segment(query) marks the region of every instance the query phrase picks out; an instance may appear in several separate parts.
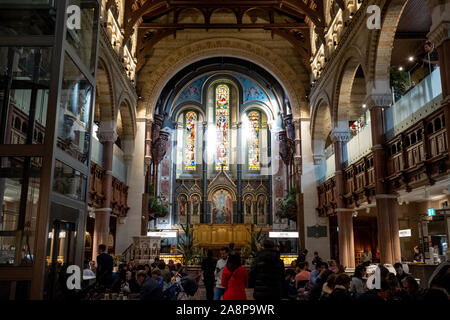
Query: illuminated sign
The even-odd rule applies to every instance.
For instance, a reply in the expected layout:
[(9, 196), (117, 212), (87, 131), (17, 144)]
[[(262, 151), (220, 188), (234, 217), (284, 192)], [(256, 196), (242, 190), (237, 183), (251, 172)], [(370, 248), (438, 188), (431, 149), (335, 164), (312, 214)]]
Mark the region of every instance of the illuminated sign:
[(170, 238), (176, 238), (177, 236), (177, 232), (175, 231), (161, 231), (159, 232), (147, 232), (147, 236), (153, 237)]
[(299, 236), (298, 232), (269, 232), (269, 238), (298, 238)]
[(428, 214), (428, 216), (435, 216), (435, 209), (433, 208), (428, 208), (427, 212)]
[(411, 237), (411, 229), (402, 229), (404, 230), (399, 230), (399, 237)]

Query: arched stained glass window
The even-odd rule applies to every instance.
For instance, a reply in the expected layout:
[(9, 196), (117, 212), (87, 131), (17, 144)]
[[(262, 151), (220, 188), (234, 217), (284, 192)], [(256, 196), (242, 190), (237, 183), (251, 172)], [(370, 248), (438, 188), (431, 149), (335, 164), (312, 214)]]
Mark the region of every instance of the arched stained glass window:
[(260, 113), (257, 111), (252, 111), (248, 113), (249, 128), (248, 143), (248, 171), (260, 171)]
[(229, 169), (229, 152), (230, 136), (229, 132), (230, 122), (230, 91), (228, 86), (222, 84), (217, 86), (216, 91), (216, 119), (217, 141), (216, 169), (217, 170), (221, 170), (223, 166), (224, 171)]
[(195, 149), (196, 145), (195, 146), (196, 138), (196, 129), (197, 115), (194, 111), (190, 111), (185, 114), (185, 148), (184, 152), (185, 162), (184, 161), (186, 171), (195, 171), (196, 169)]

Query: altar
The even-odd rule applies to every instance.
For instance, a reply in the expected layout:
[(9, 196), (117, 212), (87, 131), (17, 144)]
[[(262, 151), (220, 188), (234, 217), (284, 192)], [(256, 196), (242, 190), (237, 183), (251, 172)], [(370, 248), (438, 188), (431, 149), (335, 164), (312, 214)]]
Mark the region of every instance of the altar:
[(251, 248), (251, 240), (252, 224), (198, 224), (193, 226), (193, 240), (194, 246), (210, 249), (218, 249), (222, 247), (228, 247), (229, 243), (234, 243), (236, 248)]

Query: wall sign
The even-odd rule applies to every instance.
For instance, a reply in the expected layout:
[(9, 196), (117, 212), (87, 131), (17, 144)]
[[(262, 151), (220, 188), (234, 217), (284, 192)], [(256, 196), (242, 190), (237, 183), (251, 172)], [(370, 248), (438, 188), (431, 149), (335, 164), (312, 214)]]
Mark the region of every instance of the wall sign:
[(411, 237), (411, 229), (402, 229), (404, 230), (399, 230), (399, 237)]

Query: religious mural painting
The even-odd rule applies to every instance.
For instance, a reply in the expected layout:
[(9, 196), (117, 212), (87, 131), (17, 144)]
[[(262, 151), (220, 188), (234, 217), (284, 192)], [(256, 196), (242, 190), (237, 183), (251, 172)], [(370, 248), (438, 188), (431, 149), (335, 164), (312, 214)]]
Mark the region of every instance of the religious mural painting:
[(217, 224), (231, 224), (232, 220), (233, 203), (231, 194), (225, 189), (220, 189), (213, 194), (212, 199), (212, 223)]
[(186, 195), (182, 194), (178, 196), (178, 211), (179, 223), (182, 224), (186, 224), (187, 222), (188, 203), (188, 199)]

